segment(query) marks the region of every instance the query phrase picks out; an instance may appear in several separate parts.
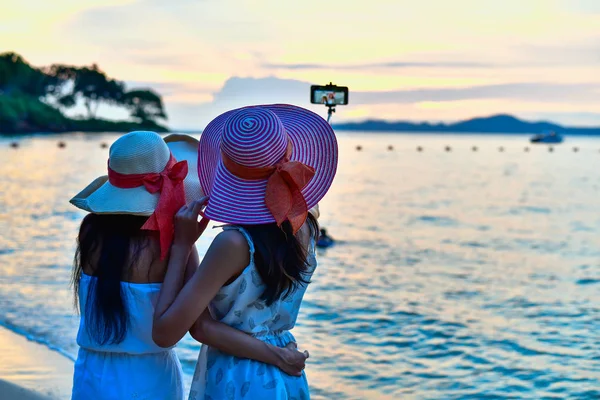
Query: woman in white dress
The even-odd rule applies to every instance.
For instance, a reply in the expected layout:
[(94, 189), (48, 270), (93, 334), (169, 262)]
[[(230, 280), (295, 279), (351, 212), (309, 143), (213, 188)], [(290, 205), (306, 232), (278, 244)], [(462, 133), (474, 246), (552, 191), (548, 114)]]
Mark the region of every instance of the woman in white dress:
[[(204, 130), (200, 140), (198, 170), (203, 189), (210, 199), (204, 213), (204, 217), (230, 224), (214, 240), (193, 277), (184, 285), (185, 266), (189, 254), (202, 231), (198, 218), (203, 205), (200, 201), (181, 209), (175, 219), (175, 235), (168, 268), (155, 313), (153, 336), (158, 345), (168, 346), (178, 341), (198, 318), (209, 313), (217, 320), (247, 333), (271, 346), (285, 346), (295, 341), (290, 331), (294, 327), (302, 300), (316, 265), (314, 249), (318, 234), (317, 205), (331, 185), (337, 166), (337, 144), (332, 128), (319, 116), (302, 108), (286, 105), (268, 105), (242, 108), (228, 112), (216, 118)], [(269, 365), (228, 354), (209, 344), (202, 347), (191, 388), (189, 400), (246, 399), (309, 399), (307, 376), (290, 376)], [(211, 329), (200, 322), (195, 325), (200, 339)]]
[[(99, 178), (71, 200), (74, 205), (89, 212), (81, 224), (73, 274), (75, 294), (81, 314), (77, 343), (80, 347), (74, 371), (72, 400), (132, 399), (181, 400), (183, 396), (182, 373), (180, 363), (171, 347), (164, 349), (152, 341), (152, 320), (156, 303), (166, 271), (168, 252), (172, 239), (174, 213), (189, 199), (197, 199), (203, 196), (196, 173), (197, 141), (188, 136), (172, 135), (164, 139), (152, 132), (133, 132), (119, 138), (110, 149), (109, 175)], [(288, 373), (300, 375), (305, 355), (289, 348), (283, 349), (270, 346), (224, 324), (208, 319), (202, 324), (208, 327), (203, 339), (212, 346), (241, 357), (249, 357), (281, 367)], [(191, 278), (198, 264), (198, 254), (193, 248), (186, 262), (186, 275)]]

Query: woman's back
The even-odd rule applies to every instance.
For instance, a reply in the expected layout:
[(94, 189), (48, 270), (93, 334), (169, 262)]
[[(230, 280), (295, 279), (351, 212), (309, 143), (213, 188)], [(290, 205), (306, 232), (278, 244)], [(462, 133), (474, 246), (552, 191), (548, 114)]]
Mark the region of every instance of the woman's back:
[[(152, 235), (141, 232), (136, 235), (139, 237), (131, 238), (127, 249), (125, 262), (126, 268), (122, 268), (120, 280), (126, 282), (137, 284), (156, 283), (162, 283), (165, 275), (168, 263), (168, 259), (160, 260), (160, 246), (156, 237)], [(90, 253), (89, 259), (81, 267), (83, 273), (89, 276), (94, 276), (104, 272), (99, 270), (101, 266), (102, 251), (100, 247), (96, 247)], [(83, 236), (93, 232), (82, 232)], [(82, 229), (87, 230), (84, 226)]]
[[(286, 296), (275, 299), (272, 303), (268, 304), (263, 297), (265, 285), (255, 262), (255, 254), (256, 250), (251, 236), (243, 227), (229, 226), (224, 230), (235, 230), (241, 233), (247, 242), (250, 255), (250, 263), (235, 280), (221, 289), (210, 304), (210, 311), (214, 318), (231, 326), (255, 336), (274, 335), (290, 330), (294, 327), (302, 300), (307, 288), (307, 284), (298, 284), (296, 288)], [(314, 238), (306, 240), (307, 258), (306, 262), (307, 268), (304, 278), (309, 281), (317, 265), (314, 249)]]
[[(181, 399), (183, 395), (182, 373), (180, 364), (173, 350), (159, 347), (152, 341), (152, 326), (154, 310), (168, 263), (159, 259), (160, 247), (156, 238), (135, 227), (144, 221), (142, 217), (131, 226), (136, 217), (108, 217), (95, 215), (83, 223), (80, 231), (78, 255), (73, 279), (77, 290), (80, 320), (77, 342), (80, 347), (74, 373), (73, 399), (109, 399), (120, 398)], [(136, 232), (128, 236), (128, 232)]]
[(121, 291), (128, 316), (128, 324), (126, 332), (122, 340), (116, 343), (111, 341), (104, 343), (98, 342), (86, 321), (86, 312), (89, 293), (97, 278), (84, 273), (80, 279), (79, 292), (79, 306), (82, 311), (77, 339), (77, 344), (83, 348), (99, 352), (115, 352), (131, 354), (144, 354), (160, 352), (165, 350), (154, 343), (152, 339), (152, 325), (154, 309), (161, 287), (161, 283), (139, 283), (121, 282)]
[[(145, 219), (133, 216), (92, 216), (82, 224), (79, 240), (79, 266), (76, 270), (78, 304), (81, 316), (77, 340), (79, 346), (90, 350), (134, 354), (154, 353), (164, 351), (152, 341), (151, 333), (154, 309), (166, 271), (167, 260), (160, 260), (160, 246), (155, 237), (135, 228)], [(123, 330), (119, 332), (113, 321), (124, 321)], [(107, 332), (107, 328), (112, 321), (114, 330)], [(126, 236), (130, 229), (134, 235)], [(108, 254), (121, 252), (121, 255)]]
[[(299, 243), (306, 251), (306, 270), (303, 277), (306, 282), (300, 282), (286, 295), (282, 295), (269, 302), (264, 298), (266, 285), (256, 264), (257, 251), (253, 238), (247, 230), (238, 226), (225, 226), (224, 231), (238, 231), (247, 245), (241, 246), (249, 255), (249, 263), (234, 280), (221, 288), (209, 305), (210, 312), (213, 318), (245, 332), (273, 346), (283, 347), (296, 340), (290, 331), (295, 325), (301, 303), (311, 277), (317, 265), (315, 254), (315, 239), (307, 223), (298, 234)], [(238, 394), (243, 398), (266, 398), (275, 400), (293, 398), (309, 400), (308, 387), (305, 375), (294, 377), (285, 374), (272, 366), (250, 360), (237, 358), (203, 344), (193, 379), (189, 400), (209, 398), (236, 399)], [(237, 248), (231, 251), (241, 250)]]
[[(295, 323), (301, 300), (315, 265), (306, 250), (313, 250), (299, 233), (309, 228), (314, 239), (319, 229), (310, 212), (326, 194), (333, 180), (337, 167), (337, 143), (333, 129), (325, 120), (312, 112), (292, 105), (276, 104), (244, 107), (226, 112), (211, 121), (201, 135), (198, 156), (198, 172), (203, 191), (209, 199), (201, 216), (215, 221), (242, 226), (250, 238), (245, 246), (245, 253), (239, 251), (241, 234), (225, 232), (217, 236), (209, 248), (198, 270), (177, 295), (177, 279), (188, 251), (200, 234), (198, 222), (202, 204), (196, 203), (176, 217), (172, 260), (176, 260), (169, 268), (159, 303), (154, 326), (156, 337), (168, 344), (190, 325), (212, 304), (216, 317), (233, 324), (267, 343), (262, 347), (283, 346), (295, 340), (289, 330)], [(309, 399), (306, 375), (290, 377), (267, 365), (227, 355), (203, 345), (189, 399)], [(252, 246), (255, 251), (250, 258)]]
[(70, 200), (73, 205), (89, 213), (83, 220), (80, 228), (72, 278), (76, 303), (80, 308), (81, 322), (77, 340), (80, 346), (74, 372), (73, 399), (127, 399), (134, 398), (152, 400), (179, 399), (183, 397), (181, 366), (172, 349), (161, 349), (152, 342), (153, 315), (166, 270), (167, 258), (172, 240), (174, 215), (185, 203), (203, 197), (195, 169), (197, 157), (198, 141), (186, 135), (170, 135), (164, 138), (152, 131), (135, 131), (119, 137), (110, 147), (105, 173), (90, 183)]

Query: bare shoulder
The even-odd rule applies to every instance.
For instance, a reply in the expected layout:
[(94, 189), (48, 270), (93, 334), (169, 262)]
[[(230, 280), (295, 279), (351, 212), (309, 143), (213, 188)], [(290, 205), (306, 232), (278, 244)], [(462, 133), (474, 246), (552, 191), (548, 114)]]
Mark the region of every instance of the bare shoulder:
[(248, 243), (246, 239), (242, 233), (235, 229), (227, 229), (218, 234), (211, 245), (211, 247), (213, 246), (221, 248), (227, 248), (231, 251), (240, 251), (249, 252), (249, 247)]
[(243, 270), (250, 262), (250, 249), (247, 241), (243, 234), (236, 230), (233, 229), (229, 230), (225, 230), (217, 235), (210, 246), (207, 255), (210, 254), (222, 260), (224, 266), (227, 265), (237, 272)]
[(155, 238), (151, 238), (142, 245), (137, 251), (135, 250), (130, 254), (132, 271), (131, 269), (130, 281), (136, 283), (151, 283), (162, 282), (167, 269), (168, 259), (162, 260), (160, 258), (160, 246), (159, 241)]

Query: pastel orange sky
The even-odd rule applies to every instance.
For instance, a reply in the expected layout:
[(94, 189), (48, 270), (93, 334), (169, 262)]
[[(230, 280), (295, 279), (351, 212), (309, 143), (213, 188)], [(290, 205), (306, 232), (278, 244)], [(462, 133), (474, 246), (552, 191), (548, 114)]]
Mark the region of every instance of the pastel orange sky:
[[(22, 0), (0, 0), (0, 51), (17, 51), (35, 66), (55, 63), (86, 64), (96, 63), (111, 76), (126, 81), (129, 87), (151, 87), (164, 95), (171, 128), (201, 128), (217, 114), (230, 108), (253, 103), (288, 102), (309, 107), (308, 85), (332, 82), (350, 87), (350, 105), (337, 110), (336, 120), (375, 119), (449, 121), (497, 113), (510, 113), (528, 119), (546, 119), (574, 125), (600, 125), (600, 0), (370, 0), (285, 1), (279, 0)], [(114, 110), (101, 106), (105, 115), (116, 115)], [(324, 109), (313, 108), (324, 115)]]

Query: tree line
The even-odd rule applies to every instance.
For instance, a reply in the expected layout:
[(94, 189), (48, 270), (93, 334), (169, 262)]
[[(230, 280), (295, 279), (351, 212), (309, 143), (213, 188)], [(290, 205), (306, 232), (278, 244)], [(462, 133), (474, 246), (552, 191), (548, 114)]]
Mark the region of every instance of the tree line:
[(96, 64), (81, 67), (61, 64), (56, 64), (39, 68), (31, 66), (24, 58), (13, 52), (0, 53), (0, 97), (26, 96), (40, 100), (44, 104), (63, 111), (71, 109), (78, 104), (83, 104), (87, 112), (87, 117), (91, 120), (96, 119), (98, 107), (103, 104), (126, 108), (133, 119), (140, 123), (155, 123), (159, 120), (167, 120), (161, 96), (152, 90), (148, 89), (138, 89), (128, 90), (123, 82), (109, 77)]

